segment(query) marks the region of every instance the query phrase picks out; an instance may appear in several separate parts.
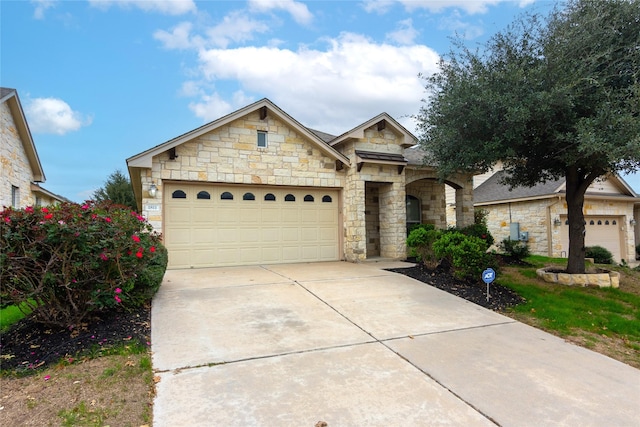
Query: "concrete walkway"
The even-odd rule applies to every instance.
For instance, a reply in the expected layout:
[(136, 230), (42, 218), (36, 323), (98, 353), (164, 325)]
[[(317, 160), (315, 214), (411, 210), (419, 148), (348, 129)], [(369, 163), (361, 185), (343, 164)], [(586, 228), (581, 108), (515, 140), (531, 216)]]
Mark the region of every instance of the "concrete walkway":
[(323, 420), (330, 426), (619, 426), (640, 426), (640, 371), (485, 309), (407, 277), (381, 269), (410, 265), (386, 262), (357, 264), (337, 262), (168, 271), (160, 291), (153, 300), (152, 319), (153, 366), (160, 378), (154, 405), (154, 426), (312, 426)]

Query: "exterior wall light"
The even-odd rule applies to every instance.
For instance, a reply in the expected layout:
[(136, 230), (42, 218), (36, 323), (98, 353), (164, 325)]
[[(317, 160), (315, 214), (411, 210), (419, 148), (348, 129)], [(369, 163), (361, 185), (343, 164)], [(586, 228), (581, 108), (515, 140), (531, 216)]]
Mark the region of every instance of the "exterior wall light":
[(633, 218), (632, 218), (629, 223), (630, 223), (630, 226), (634, 227), (636, 224), (636, 220)]
[(556, 217), (553, 222), (554, 226), (559, 226), (561, 225), (561, 221), (559, 217)]
[(153, 182), (149, 187), (148, 191), (149, 195), (151, 198), (155, 198), (157, 193), (157, 188), (155, 184)]

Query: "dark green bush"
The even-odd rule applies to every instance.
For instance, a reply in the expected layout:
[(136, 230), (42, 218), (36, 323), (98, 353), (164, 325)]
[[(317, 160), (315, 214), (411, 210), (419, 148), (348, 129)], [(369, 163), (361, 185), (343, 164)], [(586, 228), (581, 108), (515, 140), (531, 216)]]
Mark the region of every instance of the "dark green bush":
[(37, 208), (29, 207), (20, 210), (8, 209), (0, 212), (0, 298), (4, 304), (26, 304), (38, 322), (73, 328), (91, 313), (108, 310), (133, 308), (145, 303), (156, 292), (166, 268), (167, 258), (166, 249), (160, 244), (160, 237), (143, 217), (126, 208), (108, 203), (87, 202), (83, 204), (65, 203), (56, 206)]
[(593, 258), (596, 264), (613, 264), (613, 256), (611, 252), (605, 248), (600, 246), (593, 246), (589, 247), (586, 247), (585, 253), (585, 257), (589, 258)]
[(517, 240), (513, 240), (506, 238), (501, 242), (500, 247), (503, 252), (507, 255), (515, 259), (520, 260), (530, 255), (530, 251), (528, 246), (526, 242), (521, 241)]
[(433, 250), (433, 244), (440, 236), (442, 232), (435, 230), (434, 225), (425, 225), (414, 227), (407, 238), (406, 243), (410, 250), (410, 255), (415, 256), (429, 268), (435, 268), (438, 262)]
[(445, 259), (449, 262), (453, 269), (453, 273), (456, 277), (469, 279), (480, 278), (483, 270), (490, 266), (496, 266), (492, 256), (486, 253), (488, 246), (485, 240), (474, 236), (468, 236), (458, 231), (449, 231), (441, 235), (439, 239), (434, 242), (433, 247), (435, 255), (438, 259)]

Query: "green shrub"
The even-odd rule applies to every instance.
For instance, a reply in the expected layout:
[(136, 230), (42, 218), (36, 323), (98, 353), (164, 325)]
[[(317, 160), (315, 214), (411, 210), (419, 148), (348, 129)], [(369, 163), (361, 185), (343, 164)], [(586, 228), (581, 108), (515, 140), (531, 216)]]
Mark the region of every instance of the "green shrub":
[(500, 247), (503, 252), (514, 259), (521, 260), (530, 255), (530, 251), (528, 246), (526, 242), (521, 241), (517, 240), (513, 240), (506, 238), (501, 242)]
[(28, 207), (20, 210), (8, 209), (0, 212), (0, 298), (3, 302), (17, 305), (26, 304), (38, 322), (72, 328), (92, 313), (106, 310), (131, 308), (147, 302), (158, 288), (166, 267), (167, 255), (158, 235), (144, 218), (126, 208), (106, 202), (81, 204), (65, 203), (55, 206), (39, 208)]
[(418, 226), (413, 228), (406, 240), (407, 245), (410, 249), (410, 255), (415, 256), (429, 268), (433, 268), (437, 265), (438, 261), (434, 253), (432, 245), (440, 236), (441, 232), (435, 229), (432, 225), (425, 225), (423, 226)]
[(589, 258), (593, 258), (595, 263), (600, 264), (613, 264), (613, 256), (611, 252), (605, 248), (600, 246), (592, 246), (590, 247), (586, 247), (585, 253), (585, 257)]
[(486, 253), (488, 246), (485, 240), (474, 236), (468, 236), (458, 231), (449, 231), (441, 235), (439, 239), (434, 242), (433, 247), (435, 255), (438, 259), (446, 259), (452, 267), (454, 276), (467, 279), (480, 278), (483, 270), (490, 266), (496, 266), (492, 256)]

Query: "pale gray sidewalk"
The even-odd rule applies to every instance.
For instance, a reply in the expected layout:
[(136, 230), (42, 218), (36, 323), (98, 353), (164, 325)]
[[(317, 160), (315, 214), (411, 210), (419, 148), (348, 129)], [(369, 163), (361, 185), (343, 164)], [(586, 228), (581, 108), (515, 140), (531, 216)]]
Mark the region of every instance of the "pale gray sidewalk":
[(601, 355), (582, 348), (401, 275), (381, 270), (402, 265), (398, 263), (353, 264), (337, 262), (168, 271), (162, 286), (153, 301), (152, 318), (153, 366), (160, 378), (154, 405), (154, 426), (313, 426), (321, 420), (333, 426), (451, 425), (556, 426), (640, 426), (640, 371)]

